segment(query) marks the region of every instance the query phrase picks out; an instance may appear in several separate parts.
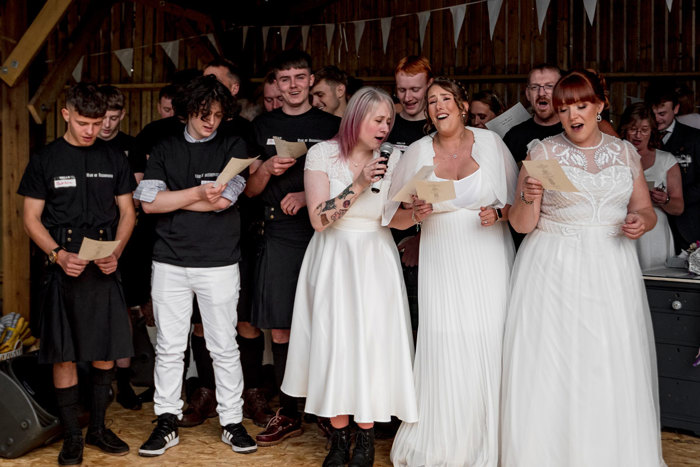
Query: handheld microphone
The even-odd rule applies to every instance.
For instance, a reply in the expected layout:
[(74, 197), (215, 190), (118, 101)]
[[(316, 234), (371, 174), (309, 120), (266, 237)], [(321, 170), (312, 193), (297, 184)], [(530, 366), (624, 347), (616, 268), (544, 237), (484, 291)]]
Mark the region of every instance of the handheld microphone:
[[(388, 160), (392, 153), (394, 148), (391, 143), (385, 142), (380, 147), (380, 157), (386, 158), (387, 160), (379, 163), (387, 166)], [(371, 191), (374, 193), (379, 193), (383, 179), (383, 175), (381, 175), (379, 180), (371, 184)]]

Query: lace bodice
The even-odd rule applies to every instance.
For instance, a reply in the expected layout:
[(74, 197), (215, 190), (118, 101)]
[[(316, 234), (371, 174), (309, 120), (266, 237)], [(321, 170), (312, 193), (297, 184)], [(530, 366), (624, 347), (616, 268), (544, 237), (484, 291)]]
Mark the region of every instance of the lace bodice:
[[(354, 230), (373, 230), (379, 228), (383, 206), (386, 201), (394, 169), (402, 153), (396, 148), (389, 159), (387, 171), (382, 182), (380, 193), (374, 193), (368, 188), (361, 194), (343, 218), (333, 223), (333, 227)], [(347, 162), (340, 159), (338, 144), (334, 141), (327, 141), (314, 145), (309, 151), (306, 157), (305, 170), (316, 170), (325, 172), (328, 176), (330, 185), (330, 198), (335, 197), (353, 182), (354, 177)], [(374, 158), (379, 157), (379, 151), (374, 151)]]
[(577, 146), (568, 140), (563, 133), (540, 141), (535, 139), (529, 146), (529, 155), (532, 160), (556, 159), (570, 180), (579, 191), (575, 192), (562, 192), (545, 190), (542, 200), (539, 224), (546, 224), (550, 222), (579, 226), (620, 226), (624, 221), (633, 187), (634, 178), (641, 172), (640, 157), (632, 145), (617, 138), (604, 134), (599, 144), (593, 147), (585, 148)]

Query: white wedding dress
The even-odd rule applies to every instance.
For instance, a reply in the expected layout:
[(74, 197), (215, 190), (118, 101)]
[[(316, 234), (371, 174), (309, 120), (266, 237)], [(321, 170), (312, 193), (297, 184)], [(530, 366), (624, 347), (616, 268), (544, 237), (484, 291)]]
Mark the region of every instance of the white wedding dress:
[(563, 134), (530, 143), (531, 159), (556, 159), (579, 192), (544, 191), (537, 229), (526, 236), (519, 250), (513, 270), (512, 287), (504, 340), (501, 435), (501, 466), (506, 467), (647, 467), (664, 465), (661, 453), (656, 362), (650, 313), (634, 243), (621, 233), (635, 178), (641, 171), (639, 156), (630, 144), (603, 133), (600, 145), (590, 148), (580, 148), (569, 142)]
[[(647, 232), (635, 242), (642, 270), (664, 266), (667, 258), (675, 255), (674, 241), (666, 213), (659, 207), (654, 206), (654, 210), (657, 216), (657, 223), (651, 231)], [(667, 190), (667, 172), (678, 163), (674, 155), (656, 148), (654, 164), (644, 171), (645, 179), (649, 182), (654, 182), (655, 187), (663, 187)]]
[[(507, 223), (502, 221), (487, 227), (481, 225), (479, 214), (481, 206), (501, 207), (512, 202), (517, 176), (517, 167), (506, 146), (494, 132), (469, 127), (476, 139), (471, 154), (480, 168), (470, 176), (455, 182), (456, 199), (432, 205), (434, 212), (424, 220), (421, 230), (418, 285), (419, 321), (414, 374), (418, 404), (418, 422), (401, 424), (391, 451), (391, 461), (398, 466), (496, 466), (498, 461), (498, 435), (502, 340), (514, 247)], [(395, 172), (390, 198), (422, 167), (433, 165), (434, 150), (431, 136), (426, 136), (408, 148)], [(397, 209), (397, 203), (388, 203), (385, 223)], [(431, 180), (441, 180), (432, 173)]]
[[(397, 149), (390, 158), (382, 189), (378, 194), (365, 189), (344, 216), (322, 232), (316, 232), (309, 243), (300, 271), (295, 300), (288, 356), (282, 390), (290, 396), (306, 397), (306, 412), (325, 417), (352, 414), (356, 423), (389, 422), (392, 415), (407, 421), (416, 421), (417, 412), (412, 374), (413, 344), (407, 298), (397, 249), (389, 229), (381, 225), (382, 209), (386, 200), (393, 169), (401, 156)], [(331, 199), (339, 195), (354, 179), (346, 162), (339, 159), (337, 142), (327, 141), (313, 146), (307, 154), (305, 170), (325, 171), (329, 178)]]

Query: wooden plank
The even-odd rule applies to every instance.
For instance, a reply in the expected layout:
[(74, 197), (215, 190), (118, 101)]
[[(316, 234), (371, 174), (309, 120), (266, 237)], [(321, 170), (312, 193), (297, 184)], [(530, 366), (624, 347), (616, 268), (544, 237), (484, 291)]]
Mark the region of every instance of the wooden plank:
[(42, 82), (27, 106), (36, 123), (40, 124), (44, 121), (46, 114), (53, 104), (70, 76), (76, 64), (85, 51), (90, 41), (94, 40), (94, 35), (99, 29), (103, 21), (109, 13), (114, 0), (104, 0), (99, 2), (92, 2), (88, 11), (74, 32), (71, 38), (72, 45), (53, 66), (51, 70)]
[(198, 23), (214, 27), (211, 17), (196, 10), (182, 7), (173, 3), (160, 0), (127, 0), (135, 3), (139, 3), (144, 6), (164, 12), (177, 17), (192, 20)]
[(214, 59), (216, 55), (212, 50), (212, 46), (208, 39), (203, 34), (201, 30), (195, 29), (187, 19), (182, 18), (177, 21), (177, 26), (183, 36), (191, 39), (184, 41), (187, 46), (187, 52), (191, 54), (190, 57), (193, 63), (187, 63), (186, 67), (198, 68), (197, 60), (201, 61), (202, 64), (206, 64)]
[[(28, 77), (22, 76), (15, 80), (13, 88), (4, 83), (0, 84), (1, 89), (0, 132), (2, 136), (0, 146), (2, 177), (2, 231), (3, 313), (18, 312), (27, 320), (30, 313), (30, 243), (23, 229), (23, 198), (15, 193), (29, 159), (30, 146), (29, 117), (25, 109), (29, 93)], [(25, 0), (8, 0), (0, 4), (3, 36), (19, 40), (27, 24), (27, 6)], [(0, 52), (3, 57), (10, 53), (8, 41), (0, 41)]]
[(4, 61), (3, 65), (0, 69), (0, 78), (12, 87), (26, 69), (36, 55), (48, 36), (63, 16), (73, 0), (47, 0), (47, 1), (29, 27), (24, 33), (14, 49)]
[[(121, 3), (118, 3), (113, 6), (110, 17), (110, 30), (111, 34), (110, 38), (111, 50), (118, 50), (122, 48), (121, 41), (121, 32), (122, 16), (125, 5)], [(119, 82), (120, 80), (122, 68), (115, 54), (110, 53), (108, 54), (110, 78), (111, 82)]]

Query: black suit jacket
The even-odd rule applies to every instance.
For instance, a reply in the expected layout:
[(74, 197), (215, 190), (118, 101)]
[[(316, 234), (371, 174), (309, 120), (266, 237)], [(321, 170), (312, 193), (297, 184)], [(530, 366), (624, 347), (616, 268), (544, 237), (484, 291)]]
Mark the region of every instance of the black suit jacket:
[(676, 230), (676, 234), (680, 235), (682, 243), (675, 248), (687, 249), (690, 243), (700, 239), (700, 131), (676, 121), (673, 133), (661, 149), (672, 153), (678, 160), (681, 172), (684, 198), (684, 212), (679, 216), (668, 216)]

